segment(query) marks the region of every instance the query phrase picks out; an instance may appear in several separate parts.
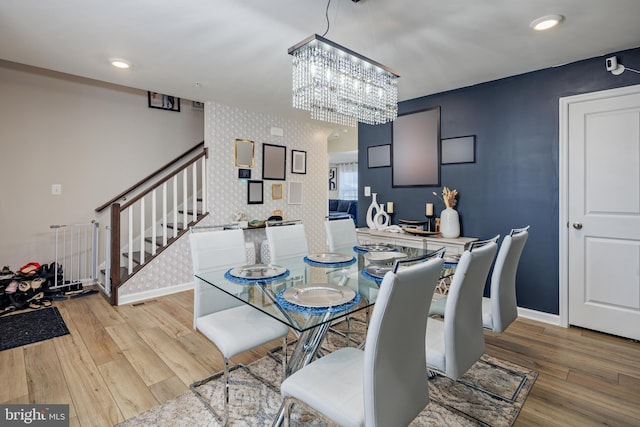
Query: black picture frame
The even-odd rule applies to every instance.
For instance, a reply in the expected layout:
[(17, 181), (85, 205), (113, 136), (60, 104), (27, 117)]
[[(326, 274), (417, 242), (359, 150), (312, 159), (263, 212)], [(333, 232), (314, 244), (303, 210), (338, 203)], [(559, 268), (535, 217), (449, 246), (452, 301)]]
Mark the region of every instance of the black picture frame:
[(180, 112), (180, 98), (169, 95), (148, 91), (148, 107), (151, 108), (159, 109), (177, 112)]
[(441, 140), (441, 164), (445, 165), (450, 164), (455, 164), (476, 163), (476, 135), (468, 135), (459, 137), (447, 138)]
[(259, 180), (249, 180), (247, 187), (247, 204), (264, 204), (264, 182)]
[(440, 133), (440, 105), (398, 116), (392, 124), (392, 187), (417, 187), (440, 186), (440, 158), (441, 154)]
[(251, 177), (251, 169), (238, 169), (238, 178), (243, 179), (250, 179)]
[(262, 176), (263, 180), (285, 180), (286, 176), (286, 147), (281, 145), (269, 144), (263, 143), (262, 162)]
[(291, 173), (296, 174), (306, 174), (306, 168), (307, 160), (306, 162), (307, 155), (306, 151), (296, 150), (291, 150)]
[(338, 191), (338, 168), (336, 167), (329, 167), (328, 174), (328, 190), (331, 191)]
[(367, 165), (369, 169), (374, 168), (387, 167), (391, 166), (391, 144), (383, 144), (385, 145), (370, 146), (367, 150)]

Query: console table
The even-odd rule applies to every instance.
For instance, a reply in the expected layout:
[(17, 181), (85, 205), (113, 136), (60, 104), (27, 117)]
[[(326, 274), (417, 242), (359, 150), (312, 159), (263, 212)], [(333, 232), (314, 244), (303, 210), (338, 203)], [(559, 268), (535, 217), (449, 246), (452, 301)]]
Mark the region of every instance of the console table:
[(435, 250), (445, 246), (447, 255), (460, 255), (468, 248), (470, 243), (479, 239), (470, 237), (446, 238), (435, 236), (422, 236), (414, 235), (402, 232), (393, 232), (377, 230), (372, 230), (368, 228), (357, 228), (358, 241), (363, 244), (370, 243), (383, 243), (429, 250)]

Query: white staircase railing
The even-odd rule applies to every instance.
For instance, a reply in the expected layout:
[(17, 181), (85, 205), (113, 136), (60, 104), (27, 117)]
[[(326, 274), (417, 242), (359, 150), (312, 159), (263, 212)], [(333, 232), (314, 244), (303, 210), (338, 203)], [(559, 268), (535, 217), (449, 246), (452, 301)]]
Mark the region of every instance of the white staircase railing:
[[(111, 223), (108, 229), (109, 238), (107, 257), (108, 266), (105, 270), (105, 283), (109, 283), (106, 293), (111, 296), (112, 304), (117, 304), (117, 290), (120, 285), (157, 255), (168, 245), (204, 217), (206, 202), (206, 161), (207, 153), (206, 148), (203, 152), (149, 188), (123, 204), (115, 203), (111, 204)], [(167, 222), (170, 217), (172, 222)]]

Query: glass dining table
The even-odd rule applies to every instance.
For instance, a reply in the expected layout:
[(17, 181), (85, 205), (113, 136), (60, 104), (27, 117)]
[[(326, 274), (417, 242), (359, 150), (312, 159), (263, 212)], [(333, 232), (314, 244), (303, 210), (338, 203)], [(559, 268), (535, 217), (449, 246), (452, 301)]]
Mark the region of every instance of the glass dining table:
[[(369, 244), (357, 246), (337, 253), (321, 253), (300, 257), (279, 260), (277, 265), (254, 265), (240, 266), (224, 271), (199, 272), (196, 277), (220, 291), (287, 325), (298, 338), (293, 351), (286, 364), (287, 376), (311, 362), (316, 356), (330, 325), (354, 313), (368, 309), (374, 305), (382, 279), (387, 271), (391, 270), (396, 259), (420, 258), (432, 251), (421, 249), (383, 244)], [(440, 278), (445, 278), (453, 274), (455, 267), (454, 263), (445, 263)], [(273, 425), (279, 425), (282, 420), (282, 409)]]

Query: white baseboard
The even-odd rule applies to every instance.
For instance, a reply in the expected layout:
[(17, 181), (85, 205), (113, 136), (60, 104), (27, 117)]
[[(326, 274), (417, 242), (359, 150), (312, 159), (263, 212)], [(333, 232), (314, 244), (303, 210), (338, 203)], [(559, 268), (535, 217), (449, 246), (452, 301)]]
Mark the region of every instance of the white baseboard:
[(194, 282), (187, 282), (189, 283), (180, 284), (168, 287), (124, 295), (119, 295), (118, 301), (118, 305), (122, 305), (134, 303), (159, 297), (184, 291), (194, 289)]
[(530, 309), (518, 307), (518, 315), (521, 317), (557, 326), (561, 326), (560, 321), (560, 316)]

